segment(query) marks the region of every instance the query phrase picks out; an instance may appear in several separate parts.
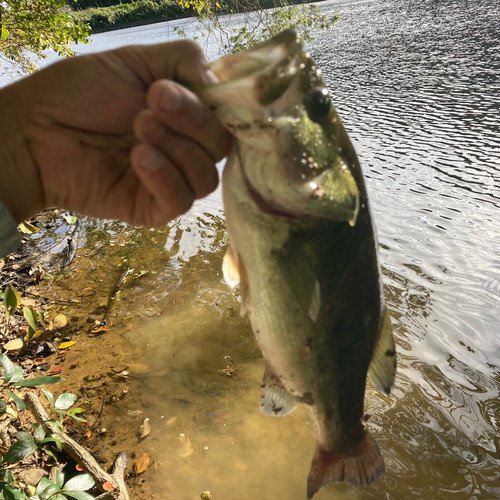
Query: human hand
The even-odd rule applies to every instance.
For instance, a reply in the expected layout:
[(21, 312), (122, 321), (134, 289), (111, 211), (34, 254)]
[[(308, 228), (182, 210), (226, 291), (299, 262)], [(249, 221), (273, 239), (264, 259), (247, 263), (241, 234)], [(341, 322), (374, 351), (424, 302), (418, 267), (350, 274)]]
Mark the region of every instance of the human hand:
[(178, 41), (159, 45), (126, 47), (106, 52), (66, 59), (0, 91), (0, 108), (2, 112), (0, 143), (0, 198), (19, 222), (47, 207), (57, 206), (95, 217), (116, 219), (139, 225), (162, 225), (189, 209), (194, 200), (205, 196), (216, 188), (219, 178), (214, 164), (227, 154), (231, 137), (195, 95), (172, 80), (211, 84), (213, 76), (207, 69), (207, 63), (198, 45), (189, 41)]

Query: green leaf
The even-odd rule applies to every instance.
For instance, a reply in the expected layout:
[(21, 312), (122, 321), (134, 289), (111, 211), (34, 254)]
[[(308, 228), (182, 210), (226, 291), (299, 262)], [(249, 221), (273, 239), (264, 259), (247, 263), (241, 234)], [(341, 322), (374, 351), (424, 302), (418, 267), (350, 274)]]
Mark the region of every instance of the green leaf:
[(23, 309), (23, 314), (28, 323), (32, 329), (36, 331), (38, 326), (38, 318), (37, 314), (34, 310), (29, 307), (25, 306)]
[(42, 477), (42, 478), (38, 484), (36, 490), (36, 494), (40, 495), (46, 492), (48, 488), (52, 487), (50, 486), (56, 486), (50, 480), (44, 477)]
[(26, 410), (26, 406), (23, 400), (21, 399), (16, 395), (10, 392), (6, 392), (6, 394), (12, 398), (18, 409), (23, 411)]
[(5, 41), (8, 37), (9, 35), (9, 31), (3, 26), (2, 25), (0, 37), (2, 41)]
[(42, 425), (37, 423), (35, 424), (34, 425), (34, 431), (33, 436), (36, 442), (41, 442), (45, 437), (45, 431)]
[(70, 215), (63, 215), (63, 217), (70, 225), (74, 224), (77, 220), (78, 219), (74, 216)]
[(6, 356), (5, 355), (0, 353), (0, 366), (2, 367), (4, 374), (4, 378), (6, 383), (10, 382), (11, 378), (14, 373), (14, 365), (10, 359)]
[(51, 405), (52, 407), (54, 404), (54, 398), (53, 394), (49, 391), (43, 388), (41, 390), (43, 395)]
[(14, 435), (19, 441), (33, 441), (33, 440), (32, 436), (28, 433), (23, 431), (17, 431), (19, 432), (15, 432)]
[(66, 379), (59, 377), (53, 377), (47, 376), (45, 377), (39, 377), (31, 379), (27, 379), (13, 384), (14, 386), (25, 387), (32, 387), (40, 385), (46, 385), (55, 384), (60, 382)]
[(85, 491), (93, 487), (95, 483), (94, 479), (88, 474), (80, 474), (82, 475), (75, 476), (67, 482), (64, 486), (64, 492), (75, 491)]
[(1, 469), (0, 472), (0, 482), (9, 484), (14, 483), (15, 479), (13, 473), (8, 469)]
[(18, 382), (24, 380), (24, 376), (22, 368), (19, 366), (15, 366), (14, 371), (14, 372), (10, 381), (11, 384), (14, 385)]
[(64, 473), (58, 470), (56, 470), (56, 480), (55, 484), (57, 485), (60, 490), (62, 490), (64, 483)]
[(93, 496), (87, 493), (79, 491), (64, 491), (65, 494), (69, 497), (71, 497), (77, 500), (94, 500)]
[(66, 410), (70, 408), (75, 402), (77, 398), (77, 396), (69, 393), (64, 393), (59, 396), (55, 403), (55, 408), (59, 410)]
[(5, 289), (4, 294), (4, 305), (6, 313), (6, 320), (8, 324), (11, 315), (15, 313), (21, 301), (19, 292), (11, 285)]
[(7, 405), (4, 400), (0, 400), (0, 416), (5, 414), (7, 410)]
[(32, 439), (29, 440), (21, 440), (12, 445), (4, 457), (4, 461), (7, 463), (15, 463), (19, 461), (23, 460), (31, 455), (38, 448)]
[(10, 500), (26, 500), (26, 496), (23, 491), (17, 488), (7, 485), (6, 484), (0, 494), (1, 496), (2, 494), (1, 499)]

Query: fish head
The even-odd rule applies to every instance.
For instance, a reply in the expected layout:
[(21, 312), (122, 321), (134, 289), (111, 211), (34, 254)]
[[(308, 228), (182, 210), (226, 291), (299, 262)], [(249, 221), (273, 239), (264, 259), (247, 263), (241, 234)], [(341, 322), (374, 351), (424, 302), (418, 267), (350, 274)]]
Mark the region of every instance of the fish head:
[(237, 54), (225, 56), (209, 66), (219, 80), (218, 84), (199, 86), (193, 90), (213, 111), (221, 122), (237, 139), (239, 159), (249, 188), (274, 212), (295, 217), (314, 216), (355, 223), (360, 203), (360, 190), (352, 169), (360, 169), (356, 156), (333, 105), (328, 91), (317, 68), (298, 40), (295, 31), (288, 29), (266, 42)]

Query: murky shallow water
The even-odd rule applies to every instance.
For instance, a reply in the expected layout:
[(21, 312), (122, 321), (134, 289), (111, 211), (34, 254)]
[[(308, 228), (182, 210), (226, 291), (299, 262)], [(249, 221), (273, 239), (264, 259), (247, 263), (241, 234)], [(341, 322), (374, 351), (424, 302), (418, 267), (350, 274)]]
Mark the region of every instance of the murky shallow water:
[[(379, 236), (388, 307), (392, 314), (399, 353), (399, 370), (392, 398), (384, 397), (369, 387), (366, 401), (369, 423), (386, 460), (387, 474), (372, 487), (357, 490), (343, 485), (320, 490), (315, 499), (388, 499), (500, 499), (500, 442), (497, 424), (500, 418), (500, 222), (500, 141), (499, 136), (500, 8), (495, 1), (427, 1), (395, 1), (325, 2), (321, 8), (342, 14), (343, 20), (331, 33), (318, 35), (318, 42), (310, 49), (332, 91), (333, 99), (359, 154), (364, 169)], [(258, 409), (263, 363), (247, 319), (239, 317), (238, 293), (224, 285), (220, 269), (226, 243), (219, 192), (197, 205), (192, 212), (163, 230), (131, 229), (116, 223), (87, 223), (75, 265), (87, 269), (83, 285), (104, 289), (90, 301), (95, 305), (105, 301), (108, 291), (101, 282), (111, 284), (124, 271), (124, 258), (136, 273), (145, 269), (149, 273), (124, 285), (110, 319), (124, 340), (118, 361), (148, 364), (152, 372), (129, 382), (129, 395), (106, 409), (106, 424), (117, 442), (112, 449), (136, 449), (137, 441), (131, 436), (140, 422), (126, 414), (139, 408), (150, 421), (153, 433), (140, 444), (156, 462), (138, 496), (192, 500), (208, 489), (216, 500), (305, 498), (305, 486), (315, 441), (303, 407), (285, 419), (266, 419)], [(223, 357), (230, 356), (238, 368), (235, 379), (224, 377), (220, 370), (231, 364)], [(115, 242), (95, 254), (103, 242)], [(76, 284), (66, 279), (66, 286), (76, 291)]]

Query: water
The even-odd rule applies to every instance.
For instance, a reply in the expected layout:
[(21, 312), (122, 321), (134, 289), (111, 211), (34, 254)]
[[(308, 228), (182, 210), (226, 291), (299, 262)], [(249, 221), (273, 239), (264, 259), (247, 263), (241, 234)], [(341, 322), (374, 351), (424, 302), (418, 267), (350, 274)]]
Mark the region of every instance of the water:
[[(368, 423), (385, 457), (388, 472), (373, 486), (359, 490), (343, 485), (321, 489), (316, 499), (500, 499), (500, 441), (498, 433), (500, 414), (500, 222), (500, 112), (500, 6), (493, 0), (470, 2), (464, 0), (370, 1), (330, 1), (319, 4), (325, 12), (339, 13), (343, 18), (330, 33), (318, 33), (316, 43), (309, 48), (331, 90), (334, 103), (361, 158), (377, 228), (388, 306), (392, 315), (398, 349), (399, 371), (392, 397), (384, 397), (368, 386), (366, 411), (373, 416)], [(75, 262), (77, 269), (90, 269), (60, 282), (74, 292), (87, 285), (102, 289), (87, 302), (89, 308), (101, 304), (126, 264), (149, 273), (125, 284), (111, 314), (112, 328), (106, 337), (87, 340), (93, 346), (114, 344), (116, 363), (147, 363), (150, 373), (125, 381), (130, 391), (105, 409), (101, 422), (111, 431), (102, 448), (111, 456), (121, 449), (139, 454), (147, 450), (156, 462), (143, 484), (134, 484), (134, 498), (169, 498), (193, 500), (208, 489), (216, 500), (305, 498), (305, 486), (315, 441), (303, 407), (284, 419), (265, 418), (258, 409), (263, 364), (247, 319), (239, 317), (239, 296), (224, 284), (220, 271), (226, 240), (222, 220), (220, 192), (197, 204), (193, 211), (163, 230), (133, 229), (114, 223), (87, 223)], [(97, 35), (86, 51), (99, 50), (129, 43), (163, 41), (170, 25), (162, 24)], [(153, 433), (139, 444), (134, 433), (144, 417), (149, 417)], [(228, 377), (219, 371), (233, 365), (223, 357), (230, 356), (237, 366), (236, 377)], [(145, 412), (139, 417), (126, 416), (135, 409)], [(82, 316), (83, 306), (72, 313)], [(100, 247), (111, 240), (114, 246)]]

